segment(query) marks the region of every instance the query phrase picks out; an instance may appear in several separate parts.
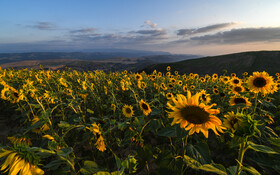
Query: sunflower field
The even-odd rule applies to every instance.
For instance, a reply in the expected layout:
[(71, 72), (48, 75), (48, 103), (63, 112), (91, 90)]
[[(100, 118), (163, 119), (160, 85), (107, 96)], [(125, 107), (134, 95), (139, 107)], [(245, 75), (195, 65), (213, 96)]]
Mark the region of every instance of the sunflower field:
[(62, 71), (20, 69), (22, 70), (0, 69), (1, 111), (1, 117), (9, 118), (6, 124), (11, 128), (6, 137), (1, 139), (0, 150), (0, 174), (26, 175), (53, 174), (85, 175), (158, 174), (219, 174), (223, 175), (270, 174), (280, 174), (280, 119), (280, 95), (279, 91), (280, 83), (279, 73), (270, 76), (266, 71), (249, 74), (245, 72), (239, 78), (235, 73), (220, 75), (179, 74), (168, 66), (165, 72), (142, 73), (92, 71), (84, 72), (69, 69)]

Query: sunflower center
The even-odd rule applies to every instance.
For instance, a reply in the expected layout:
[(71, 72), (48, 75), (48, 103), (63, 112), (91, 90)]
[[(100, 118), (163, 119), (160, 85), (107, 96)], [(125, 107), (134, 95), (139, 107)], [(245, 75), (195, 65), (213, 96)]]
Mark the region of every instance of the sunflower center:
[(197, 106), (187, 106), (181, 110), (181, 116), (182, 116), (184, 120), (186, 120), (191, 123), (196, 124), (203, 124), (207, 122), (208, 120), (209, 122), (210, 117), (208, 112), (207, 112), (203, 109)]
[(143, 103), (142, 106), (142, 107), (144, 110), (148, 110), (149, 109), (147, 104)]
[(235, 79), (233, 81), (234, 84), (238, 84), (239, 82), (239, 80)]
[(234, 126), (238, 121), (238, 119), (237, 118), (233, 118), (230, 122), (231, 127), (235, 129)]
[(239, 92), (243, 91), (242, 90), (242, 88), (240, 87), (236, 87), (235, 86), (234, 91)]
[(205, 101), (208, 99), (206, 99), (206, 95), (205, 94), (201, 94), (203, 95), (201, 96), (204, 102)]
[(235, 104), (245, 103), (246, 105), (246, 100), (243, 98), (235, 98), (234, 101)]
[(254, 79), (253, 84), (254, 86), (259, 88), (264, 87), (267, 83), (265, 79), (261, 77), (258, 77)]
[(132, 112), (130, 108), (126, 108), (125, 110), (127, 114), (130, 114)]
[(17, 99), (19, 96), (20, 95), (16, 92), (14, 92), (13, 94)]

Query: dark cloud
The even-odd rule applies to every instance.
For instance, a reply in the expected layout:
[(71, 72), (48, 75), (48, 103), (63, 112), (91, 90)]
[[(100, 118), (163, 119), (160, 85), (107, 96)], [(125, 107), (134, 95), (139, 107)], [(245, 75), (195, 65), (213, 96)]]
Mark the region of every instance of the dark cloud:
[(192, 37), (187, 41), (195, 41), (199, 43), (200, 44), (212, 44), (210, 43), (219, 44), (236, 44), (240, 43), (257, 42), (279, 42), (280, 40), (280, 27), (276, 27), (274, 28), (249, 28), (233, 29), (229, 31), (219, 32), (215, 34), (211, 35), (206, 35), (202, 36)]
[(210, 32), (219, 30), (231, 27), (237, 24), (238, 23), (231, 22), (233, 23), (224, 23), (211, 25), (204, 27), (193, 29), (195, 28), (191, 29), (181, 29), (177, 30), (177, 35), (181, 36), (188, 35), (192, 35), (197, 34)]
[(56, 28), (56, 25), (52, 23), (48, 22), (37, 22), (33, 25), (29, 26), (30, 27), (41, 30), (52, 30)]
[(93, 33), (97, 30), (94, 28), (84, 28), (83, 29), (73, 30), (69, 32), (71, 33)]

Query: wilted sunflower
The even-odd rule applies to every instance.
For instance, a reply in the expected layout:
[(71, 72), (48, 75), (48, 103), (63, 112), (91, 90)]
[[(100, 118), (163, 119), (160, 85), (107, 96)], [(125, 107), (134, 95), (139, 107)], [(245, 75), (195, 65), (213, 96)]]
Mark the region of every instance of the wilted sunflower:
[(253, 75), (249, 77), (247, 82), (248, 84), (248, 86), (252, 92), (257, 93), (261, 92), (262, 93), (267, 94), (265, 93), (270, 93), (272, 88), (270, 87), (274, 84), (273, 77), (268, 75), (268, 73), (264, 71), (262, 72), (253, 72)]
[(19, 175), (43, 175), (44, 173), (44, 171), (35, 165), (27, 161), (23, 158), (21, 154), (14, 150), (9, 150), (1, 149), (0, 158), (5, 157), (7, 157), (5, 161), (1, 166), (1, 171), (5, 171), (2, 173), (7, 173), (5, 172), (9, 171), (9, 175), (11, 174), (16, 175), (19, 173)]
[(128, 105), (124, 105), (123, 109), (122, 107), (122, 111), (124, 115), (124, 116), (129, 118), (133, 116), (134, 113), (133, 108), (132, 106)]
[(231, 106), (239, 104), (243, 104), (247, 106), (251, 106), (252, 105), (250, 101), (249, 101), (247, 97), (238, 96), (234, 96), (230, 98), (229, 102)]
[(192, 135), (195, 132), (200, 133), (198, 132), (202, 132), (207, 139), (208, 137), (208, 129), (212, 129), (216, 135), (219, 135), (217, 131), (217, 130), (222, 133), (225, 128), (221, 126), (222, 123), (220, 119), (215, 116), (216, 114), (220, 113), (219, 109), (211, 109), (215, 104), (209, 105), (211, 106), (206, 105), (203, 103), (199, 103), (199, 98), (201, 95), (201, 93), (197, 93), (193, 96), (191, 96), (191, 92), (189, 90), (187, 93), (187, 99), (184, 95), (180, 94), (177, 94), (176, 98), (172, 98), (172, 103), (168, 102), (167, 104), (169, 109), (173, 111), (167, 113), (169, 113), (169, 118), (173, 118), (173, 121), (171, 125), (178, 124), (180, 123), (181, 128), (183, 128), (187, 131), (190, 130), (188, 135)]
[(144, 101), (143, 100), (142, 98), (141, 101), (139, 103), (140, 109), (144, 112), (142, 113), (146, 116), (148, 116), (152, 111), (150, 107), (149, 104)]

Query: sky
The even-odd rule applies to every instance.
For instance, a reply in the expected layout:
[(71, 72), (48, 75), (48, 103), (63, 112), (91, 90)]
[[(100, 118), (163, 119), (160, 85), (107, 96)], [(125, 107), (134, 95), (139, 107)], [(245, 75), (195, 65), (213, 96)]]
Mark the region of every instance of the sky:
[(156, 51), (163, 51), (178, 54), (216, 55), (247, 51), (270, 50), (280, 50), (280, 0), (274, 0), (188, 0), (75, 0), (0, 0), (0, 53), (18, 52), (61, 51), (84, 51), (100, 49), (126, 49)]

